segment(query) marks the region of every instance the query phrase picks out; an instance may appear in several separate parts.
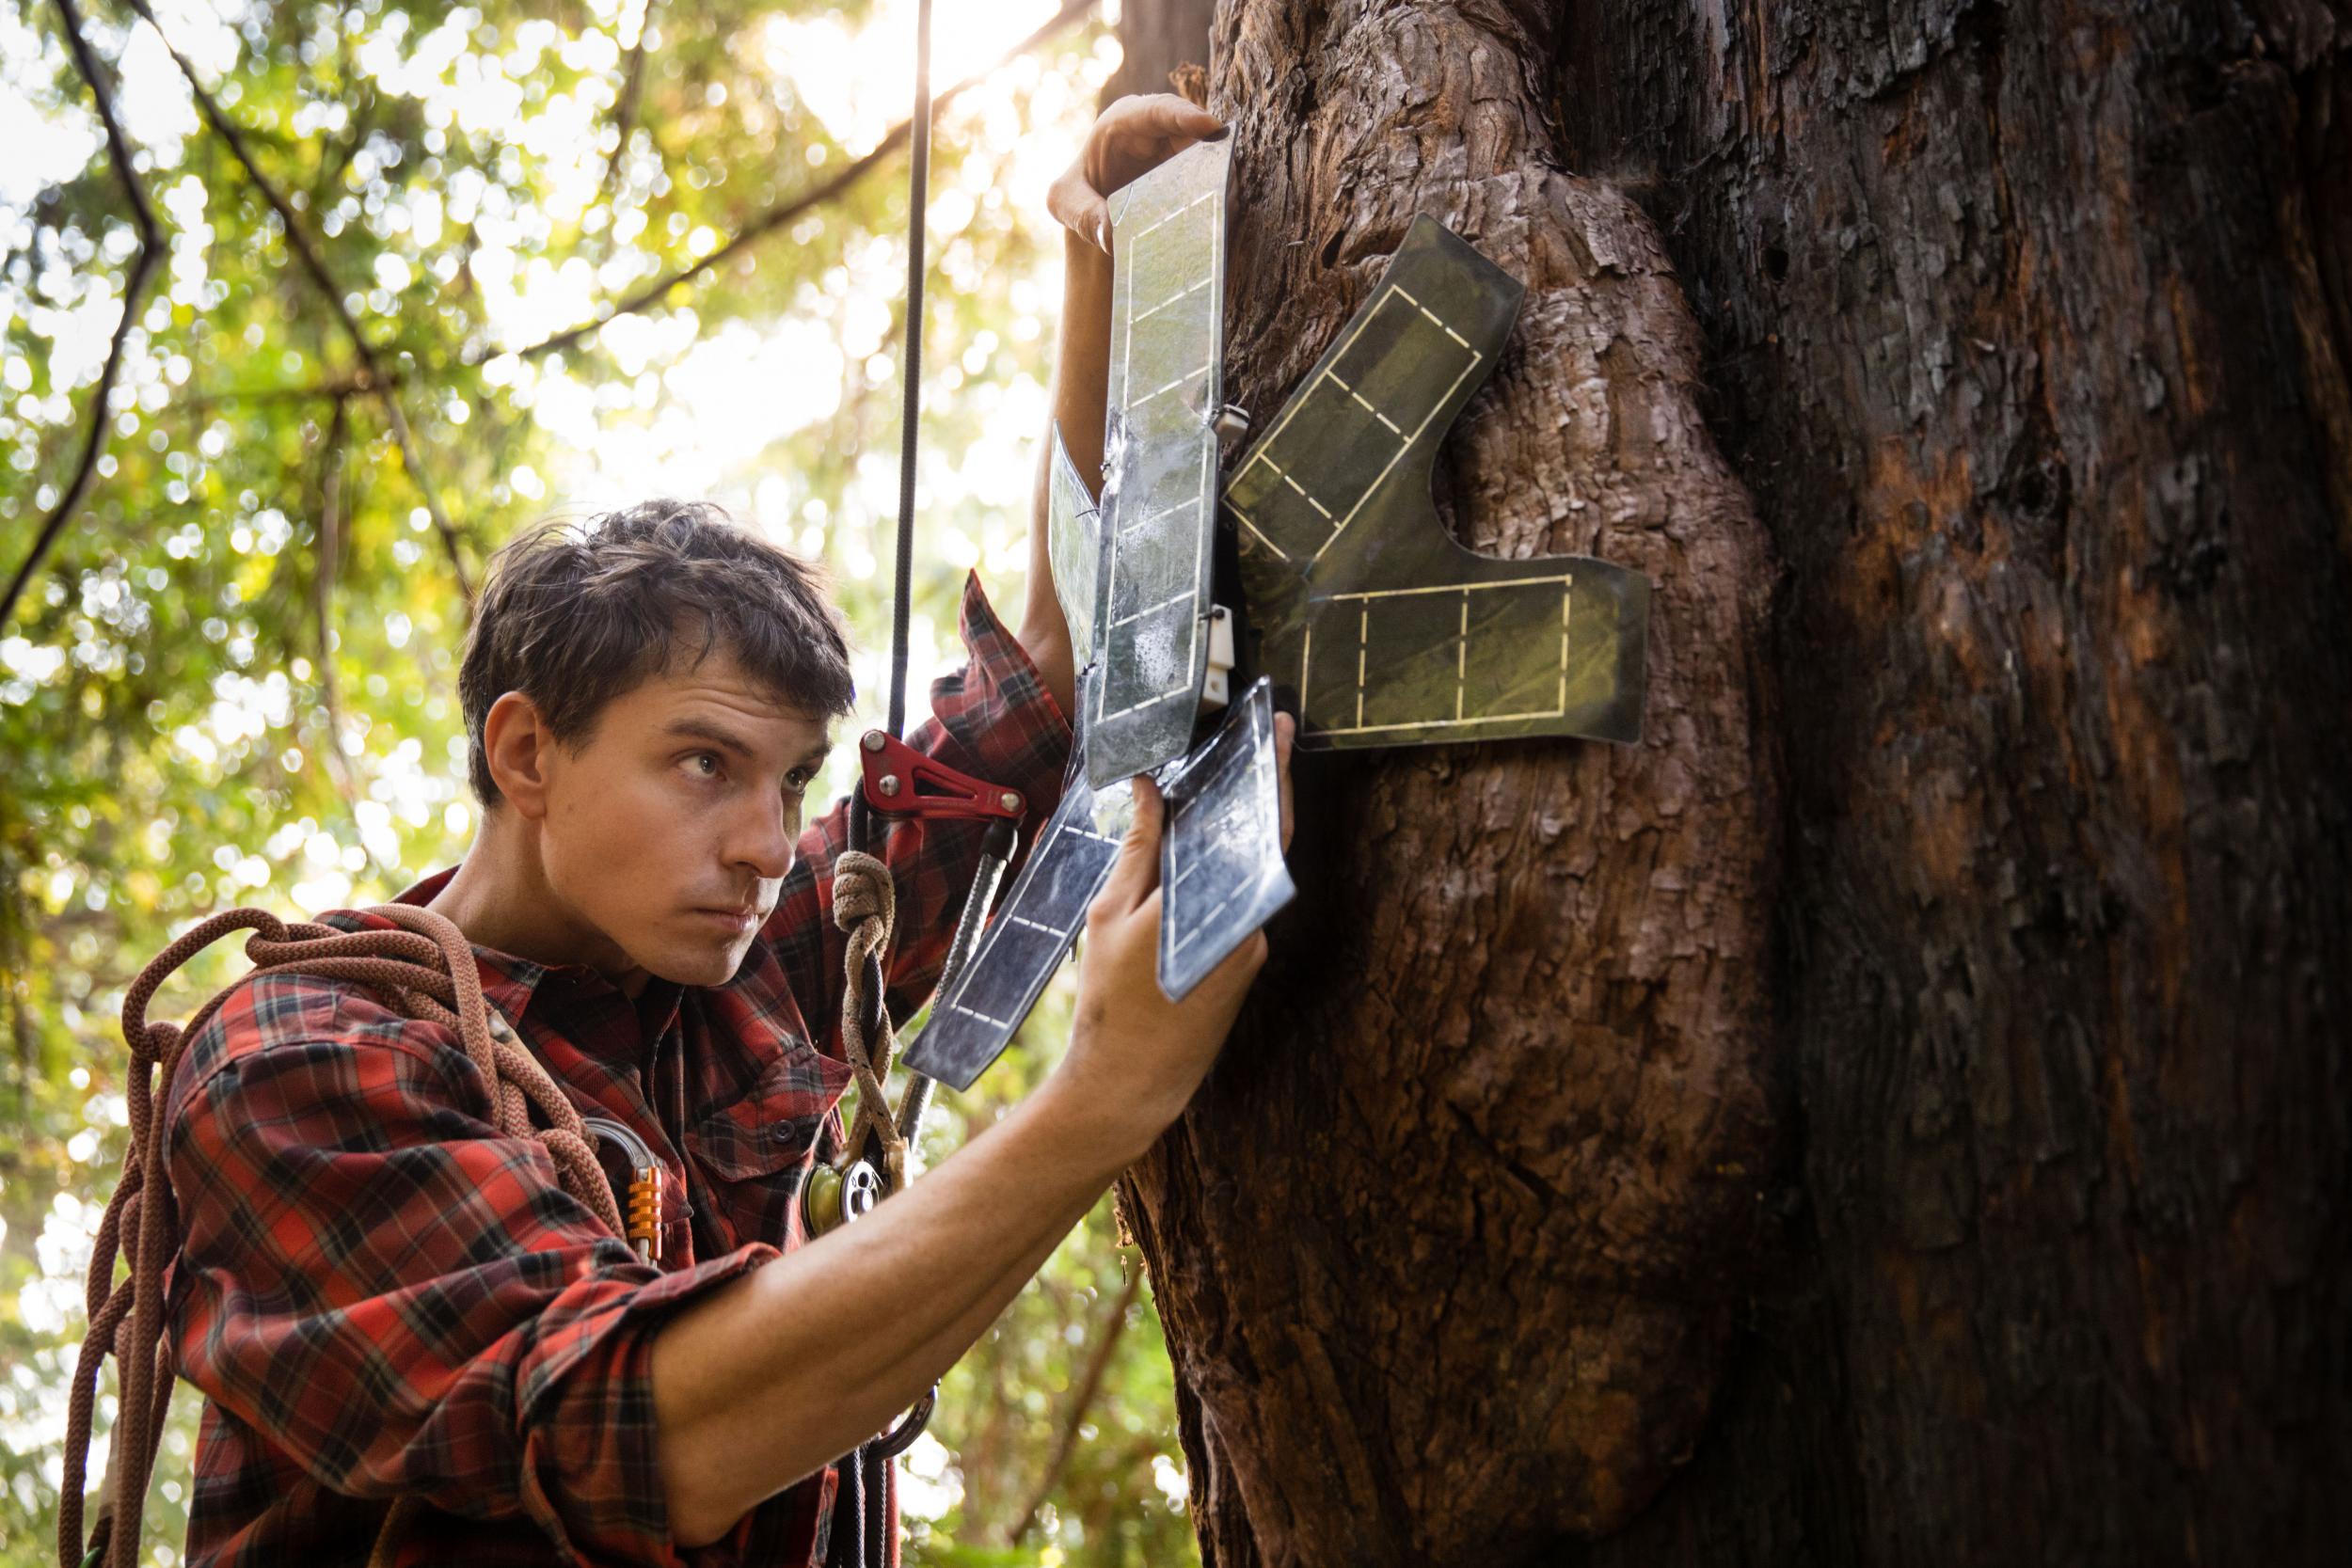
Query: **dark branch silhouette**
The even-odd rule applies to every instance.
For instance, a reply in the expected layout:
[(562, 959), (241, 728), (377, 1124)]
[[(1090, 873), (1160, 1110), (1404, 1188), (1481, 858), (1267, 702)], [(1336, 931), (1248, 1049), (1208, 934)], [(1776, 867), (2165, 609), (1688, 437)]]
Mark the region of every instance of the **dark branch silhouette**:
[(1128, 1315), (1138, 1297), (1143, 1275), (1139, 1260), (1133, 1260), (1122, 1291), (1101, 1329), (1063, 1421), (1055, 1449), (1023, 1514), (1007, 1537), (1009, 1546), (1018, 1547), (1034, 1526), (1075, 1450), (1083, 1426), (1100, 1390), (1115, 1350), (1126, 1327)]
[(620, 168), (636, 123), (646, 61), (647, 37), (652, 31), (656, 0), (645, 0), (636, 37), (628, 51), (624, 66), (623, 80), (612, 116), (617, 137), (607, 162), (601, 186), (609, 204), (614, 195)]
[[(512, 351), (483, 351), (469, 357), (469, 363), (479, 363), (506, 352), (521, 358), (534, 358), (567, 348), (595, 334), (613, 319), (642, 311), (661, 302), (672, 289), (691, 282), (780, 228), (843, 194), (908, 142), (914, 125), (911, 119), (895, 124), (873, 148), (818, 184), (753, 217), (707, 256), (649, 283), (622, 298), (602, 315)], [(990, 65), (934, 94), (932, 119), (954, 99), (1093, 9), (1094, 0), (1068, 0), (1058, 11)]]
[(28, 553), (0, 597), (0, 626), (8, 624), (21, 596), (87, 496), (107, 440), (110, 398), (124, 356), (127, 338), (139, 314), (142, 297), (151, 274), (161, 259), (163, 233), (134, 170), (132, 156), (118, 119), (111, 90), (85, 36), (82, 19), (73, 0), (56, 0), (64, 32), (78, 71), (90, 88), (104, 133), (110, 163), (124, 190), (140, 235), (140, 247), (126, 276), (121, 310), (89, 405), (86, 439), (72, 478), (60, 499), (43, 519)]
[(347, 399), (336, 399), (330, 422), (322, 441), (322, 462), (311, 605), (322, 704), (325, 710), (328, 766), (355, 822), (361, 793), (358, 777), (342, 745), (342, 725), (333, 625), (333, 594), (339, 575), (345, 519), (343, 501), (349, 426)]
[(400, 379), (386, 374), (375, 351), (349, 309), (320, 252), (286, 197), (258, 166), (238, 125), (224, 111), (163, 29), (147, 0), (128, 0), (133, 9), (154, 29), (188, 85), (202, 118), (223, 143), (280, 220), (290, 247), (329, 307), (359, 361), (363, 388), (378, 400), (392, 429), (404, 467), (417, 486), (448, 555), (462, 596), (469, 611), (475, 594), (463, 558), (459, 537), (445, 511), (397, 393)]

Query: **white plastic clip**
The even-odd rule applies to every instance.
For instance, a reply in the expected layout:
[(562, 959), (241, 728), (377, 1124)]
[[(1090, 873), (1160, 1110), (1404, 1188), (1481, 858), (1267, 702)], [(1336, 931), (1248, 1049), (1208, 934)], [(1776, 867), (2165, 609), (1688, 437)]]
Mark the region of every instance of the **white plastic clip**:
[(1209, 642), (1201, 702), (1203, 711), (1219, 710), (1226, 706), (1230, 699), (1231, 673), (1235, 661), (1232, 616), (1225, 606), (1212, 606), (1208, 622)]

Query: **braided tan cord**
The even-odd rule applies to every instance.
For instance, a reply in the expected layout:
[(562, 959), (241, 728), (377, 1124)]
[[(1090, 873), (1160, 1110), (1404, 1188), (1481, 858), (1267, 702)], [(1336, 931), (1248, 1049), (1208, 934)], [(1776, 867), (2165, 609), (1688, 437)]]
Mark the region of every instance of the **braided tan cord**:
[[(869, 1139), (882, 1155), (884, 1192), (895, 1192), (904, 1183), (906, 1146), (887, 1101), (884, 1085), (898, 1042), (886, 1006), (874, 1009), (876, 999), (867, 997), (868, 958), (877, 958), (886, 950), (895, 920), (895, 887), (885, 863), (871, 855), (850, 850), (840, 855), (834, 863), (834, 916), (836, 926), (848, 933), (842, 1032), (845, 1052), (859, 1091), (858, 1111), (845, 1142), (841, 1166), (844, 1170), (860, 1157)], [(869, 1009), (881, 1012), (879, 1038), (867, 1041), (863, 1022)]]
[[(451, 1028), (490, 1090), (491, 1120), (504, 1137), (534, 1138), (548, 1149), (562, 1184), (617, 1236), (626, 1237), (619, 1208), (597, 1164), (581, 1119), (556, 1084), (487, 1007), (470, 946), (453, 922), (423, 909), (395, 905), (368, 911), (403, 928), (348, 933), (310, 923), (283, 923), (265, 911), (246, 908), (215, 914), (187, 931), (140, 972), (124, 997), (121, 1026), (132, 1058), (127, 1088), (130, 1127), (124, 1171), (97, 1232), (86, 1291), (88, 1323), (71, 1386), (57, 1535), (60, 1568), (75, 1568), (93, 1551), (111, 1568), (130, 1568), (137, 1556), (144, 1502), (177, 1371), (164, 1329), (163, 1276), (180, 1243), (177, 1212), (164, 1166), (166, 1131), (160, 1121), (183, 1045), (210, 1021), (234, 986), (210, 999), (184, 1028), (146, 1019), (148, 1006), (165, 980), (221, 936), (249, 929), (246, 951), (261, 974), (294, 974), (349, 980), (378, 991), (403, 1015)], [(88, 1541), (83, 1534), (88, 1456), (99, 1371), (108, 1353), (117, 1358), (120, 1397), (104, 1497)], [(408, 1511), (396, 1501), (375, 1544), (373, 1560), (388, 1561), (396, 1527)], [(130, 1262), (130, 1276), (119, 1284), (113, 1278), (118, 1257)], [(533, 1110), (549, 1125), (532, 1126)]]

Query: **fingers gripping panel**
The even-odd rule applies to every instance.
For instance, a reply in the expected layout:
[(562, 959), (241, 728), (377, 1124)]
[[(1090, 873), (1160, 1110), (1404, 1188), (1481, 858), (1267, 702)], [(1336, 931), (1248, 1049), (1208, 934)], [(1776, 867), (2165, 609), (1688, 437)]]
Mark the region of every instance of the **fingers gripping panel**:
[(1210, 531), (1218, 466), (1214, 420), (1220, 399), (1225, 186), (1230, 142), (1197, 144), (1114, 197), (1115, 262), (1104, 476), (1093, 640), (1103, 674), (1089, 713), (1089, 780), (1099, 786), (1156, 768), (1183, 753), (1190, 741), (1207, 655), (1205, 626), (1211, 571)]
[(1169, 816), (1162, 847), (1162, 911), (1157, 972), (1161, 990), (1180, 1001), (1245, 940), (1291, 900), (1295, 890), (1283, 862), (1271, 685), (1262, 677), (1234, 705), (1217, 733), (1167, 784)]
[(1461, 548), (1446, 532), (1428, 498), (1436, 450), (1447, 428), (1490, 372), (1508, 336), (1523, 290), (1440, 224), (1419, 218), (1372, 295), (1236, 467), (1223, 499), (1234, 521), (1259, 667), (1300, 701), (1303, 747), (1376, 746), (1560, 733), (1629, 741), (1638, 737), (1649, 589), (1639, 575), (1588, 557), (1495, 560)]

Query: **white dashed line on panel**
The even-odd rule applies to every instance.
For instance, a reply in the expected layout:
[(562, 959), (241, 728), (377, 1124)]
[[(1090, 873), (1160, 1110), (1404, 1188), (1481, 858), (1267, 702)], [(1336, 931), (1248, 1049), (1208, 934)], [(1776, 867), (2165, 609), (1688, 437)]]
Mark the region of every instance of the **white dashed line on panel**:
[(1175, 390), (1206, 374), (1211, 369), (1211, 365), (1204, 365), (1172, 380), (1132, 401), (1126, 406), (1130, 412), (1170, 391)]
[(1199, 507), (1200, 498), (1194, 497), (1161, 510), (1120, 530), (1121, 535), (1129, 534), (1149, 527), (1176, 513)]
[(1136, 233), (1134, 238), (1137, 242), (1197, 207), (1221, 194), (1220, 190), (1213, 188), (1204, 192), (1191, 200), (1167, 214)]
[(1465, 705), (1467, 652), (1469, 644), (1470, 594), (1466, 590), (1462, 597), (1460, 623), (1457, 638), (1457, 685), (1454, 718), (1457, 721), (1462, 719)]
[(1330, 520), (1333, 515), (1327, 508), (1286, 472), (1281, 475), (1285, 483), (1327, 520)]
[(1136, 612), (1113, 623), (1114, 628), (1136, 623), (1170, 607), (1195, 599), (1197, 595), (1197, 590), (1188, 589), (1183, 593)]
[(1135, 316), (1133, 320), (1137, 323), (1146, 320), (1208, 287), (1213, 278), (1205, 277)]

